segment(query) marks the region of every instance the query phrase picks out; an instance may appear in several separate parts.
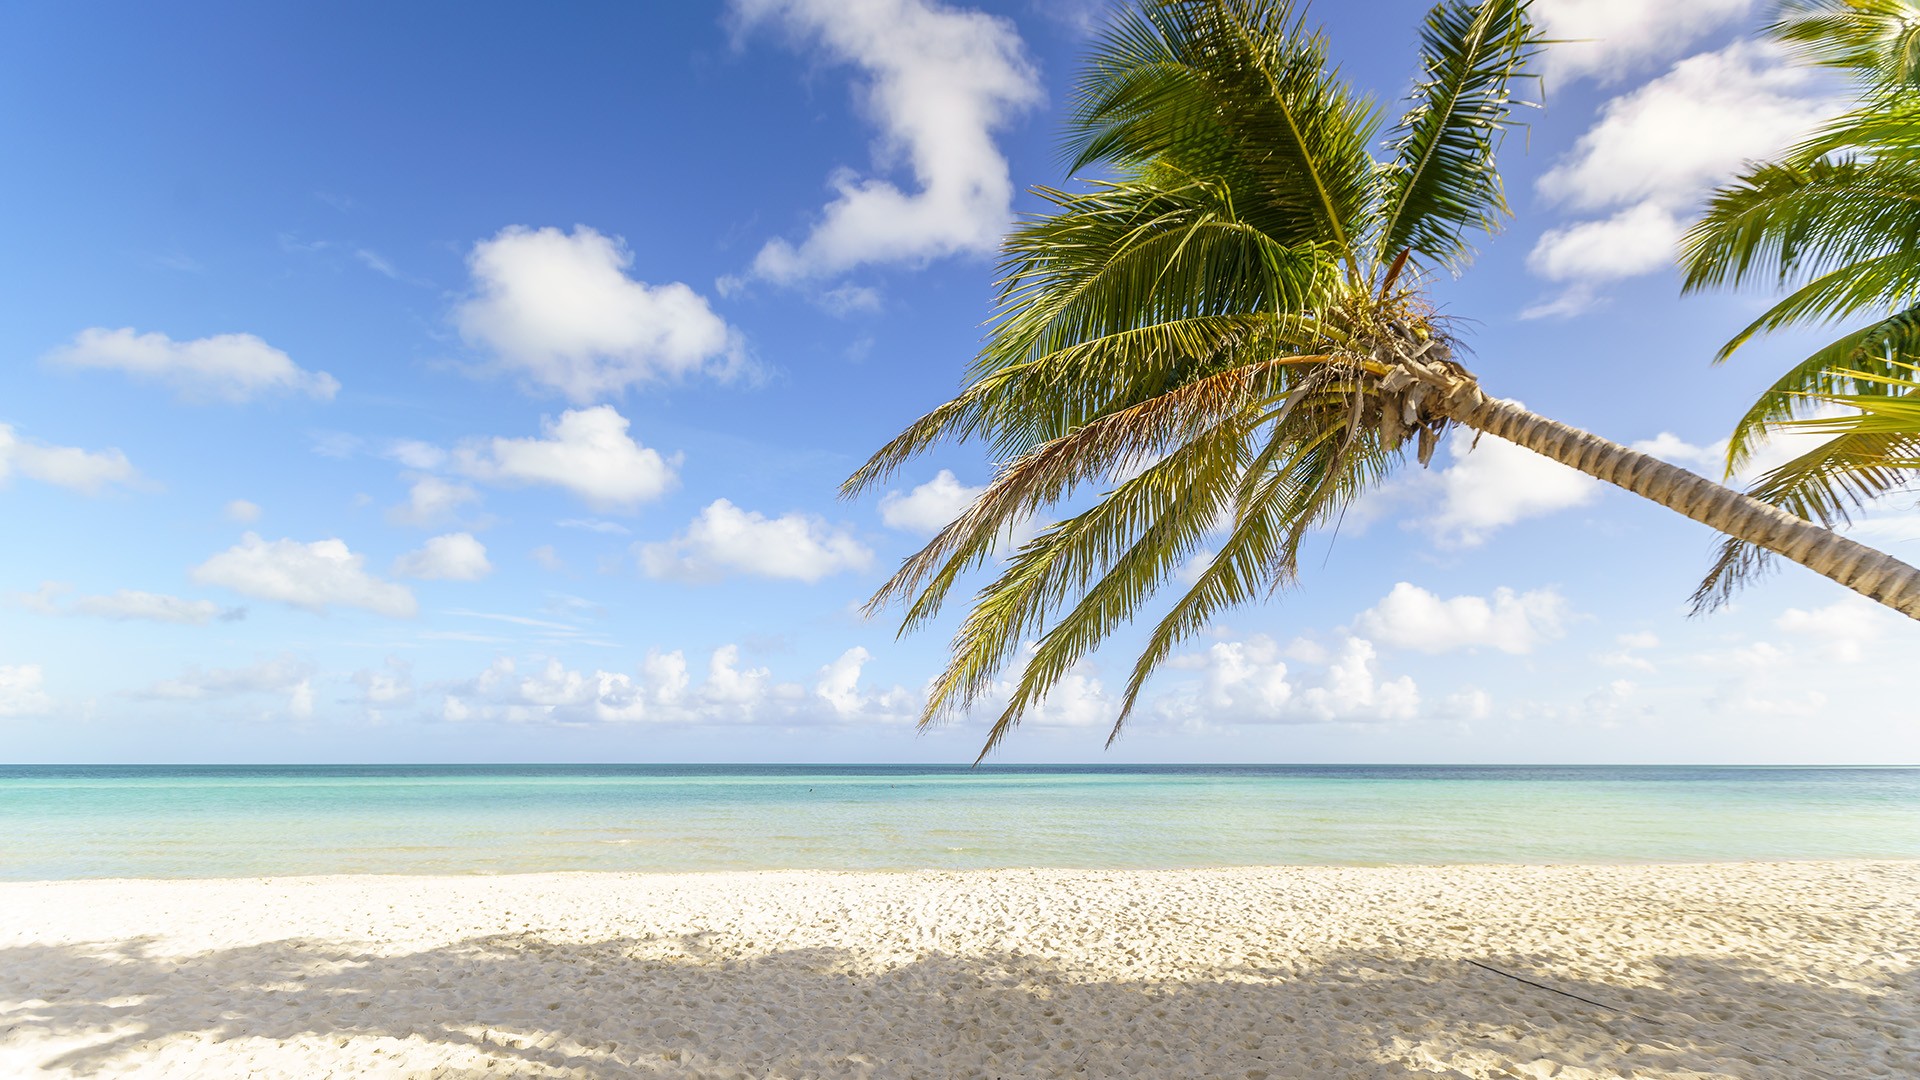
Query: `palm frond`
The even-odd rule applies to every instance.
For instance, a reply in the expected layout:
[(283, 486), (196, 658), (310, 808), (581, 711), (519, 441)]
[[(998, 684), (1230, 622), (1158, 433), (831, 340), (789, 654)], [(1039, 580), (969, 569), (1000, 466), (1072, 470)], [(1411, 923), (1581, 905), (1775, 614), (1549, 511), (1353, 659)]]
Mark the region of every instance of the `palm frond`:
[(1397, 262), (1401, 252), (1412, 252), (1420, 264), (1459, 272), (1471, 251), (1463, 234), (1470, 228), (1492, 233), (1509, 213), (1495, 158), (1512, 110), (1511, 83), (1525, 74), (1528, 62), (1541, 45), (1527, 12), (1530, 0), (1445, 0), (1431, 10), (1422, 29), (1421, 76), (1391, 144), (1394, 157), (1385, 176), (1387, 191), (1373, 258), (1381, 266)]
[(1920, 306), (1914, 306), (1848, 333), (1799, 362), (1772, 385), (1740, 419), (1728, 443), (1726, 476), (1731, 476), (1745, 466), (1760, 442), (1774, 429), (1804, 413), (1819, 395), (1842, 393), (1869, 394), (1878, 392), (1880, 385), (1869, 380), (1883, 376), (1896, 376), (1909, 364), (1920, 361)]
[(1797, 48), (1812, 63), (1846, 70), (1871, 83), (1912, 84), (1920, 81), (1920, 6), (1906, 0), (1784, 0), (1775, 21), (1766, 28), (1767, 35)]
[(1236, 214), (1283, 245), (1324, 244), (1343, 257), (1352, 256), (1351, 236), (1369, 211), (1375, 166), (1367, 149), (1380, 120), (1372, 102), (1356, 95), (1328, 62), (1325, 37), (1309, 29), (1288, 0), (1158, 0), (1119, 17), (1095, 46), (1094, 59), (1080, 81), (1068, 126), (1073, 170), (1106, 163), (1130, 176), (1139, 170), (1214, 178), (1234, 194)]

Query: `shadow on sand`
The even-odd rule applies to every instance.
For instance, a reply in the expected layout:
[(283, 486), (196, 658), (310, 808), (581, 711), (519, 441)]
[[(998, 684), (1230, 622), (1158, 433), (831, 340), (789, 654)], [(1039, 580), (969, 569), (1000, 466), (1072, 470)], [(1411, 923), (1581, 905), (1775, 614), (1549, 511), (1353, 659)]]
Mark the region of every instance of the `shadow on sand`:
[(1027, 955), (932, 956), (886, 968), (843, 950), (805, 949), (738, 958), (721, 955), (699, 936), (558, 943), (533, 935), (494, 935), (400, 956), (360, 953), (336, 943), (283, 941), (181, 957), (152, 956), (144, 941), (0, 949), (0, 1053), (52, 1075), (154, 1074), (441, 1077), (562, 1076), (589, 1077), (1199, 1077), (1602, 1076), (1859, 1077), (1920, 1075), (1920, 984), (1911, 970), (1833, 986), (1773, 974), (1704, 954), (1655, 958), (1662, 976), (1626, 984), (1569, 980), (1544, 956), (1468, 957), (1601, 1005), (1506, 978), (1456, 958), (1343, 954), (1303, 957), (1291, 965), (1229, 968), (1213, 979), (1172, 982), (1089, 978)]

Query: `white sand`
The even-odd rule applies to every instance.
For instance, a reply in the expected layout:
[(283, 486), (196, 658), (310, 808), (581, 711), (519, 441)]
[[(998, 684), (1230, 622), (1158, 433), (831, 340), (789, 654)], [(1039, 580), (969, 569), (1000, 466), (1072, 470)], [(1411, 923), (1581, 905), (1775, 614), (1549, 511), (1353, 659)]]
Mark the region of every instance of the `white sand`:
[[(1739, 1077), (1920, 1077), (1920, 862), (1638, 867), (1268, 868), (1166, 872), (786, 873), (60, 882), (0, 885), (0, 1077), (951, 1077)], [(1589, 1004), (1473, 966), (1473, 960), (1601, 1004)]]

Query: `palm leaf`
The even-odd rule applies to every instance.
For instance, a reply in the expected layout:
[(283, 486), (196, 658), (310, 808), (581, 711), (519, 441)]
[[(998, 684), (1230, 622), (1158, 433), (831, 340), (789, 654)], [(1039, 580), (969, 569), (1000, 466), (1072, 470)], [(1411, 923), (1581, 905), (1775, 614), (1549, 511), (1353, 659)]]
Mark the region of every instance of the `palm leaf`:
[(1401, 252), (1410, 252), (1426, 265), (1460, 271), (1469, 252), (1463, 233), (1470, 228), (1492, 233), (1509, 212), (1494, 157), (1512, 109), (1510, 83), (1524, 74), (1528, 61), (1539, 48), (1539, 38), (1527, 15), (1528, 0), (1490, 0), (1479, 4), (1450, 0), (1434, 6), (1422, 29), (1421, 77), (1391, 145), (1395, 157), (1386, 174), (1387, 194), (1374, 257), (1380, 265), (1396, 262)]

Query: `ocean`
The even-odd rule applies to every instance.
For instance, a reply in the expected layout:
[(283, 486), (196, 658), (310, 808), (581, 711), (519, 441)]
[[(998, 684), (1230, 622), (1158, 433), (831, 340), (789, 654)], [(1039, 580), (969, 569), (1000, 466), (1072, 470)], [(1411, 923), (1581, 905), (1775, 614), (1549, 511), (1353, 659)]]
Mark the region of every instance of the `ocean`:
[(430, 766), (0, 766), (0, 879), (191, 878), (336, 874), (494, 874), (545, 871), (686, 871), (739, 869), (1171, 868), (1297, 864), (1623, 863), (1920, 857), (1920, 768), (1339, 766), (846, 766), (632, 765)]

